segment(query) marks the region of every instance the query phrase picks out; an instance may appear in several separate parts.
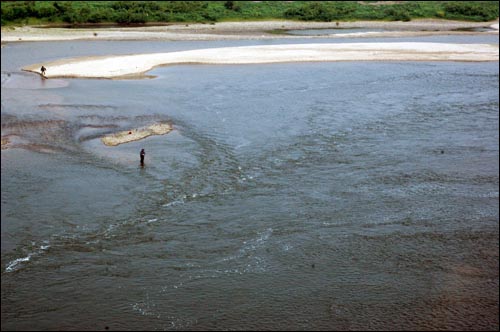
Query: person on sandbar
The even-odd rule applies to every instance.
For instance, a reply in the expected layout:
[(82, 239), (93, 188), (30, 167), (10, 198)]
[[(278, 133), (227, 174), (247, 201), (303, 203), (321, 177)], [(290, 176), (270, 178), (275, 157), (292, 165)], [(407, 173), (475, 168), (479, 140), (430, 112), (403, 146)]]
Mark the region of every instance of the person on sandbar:
[(44, 77), (45, 75), (45, 73), (46, 69), (42, 64), (41, 71), (41, 73)]
[(141, 166), (144, 166), (144, 164), (145, 150), (143, 149), (141, 149), (140, 154), (140, 162)]

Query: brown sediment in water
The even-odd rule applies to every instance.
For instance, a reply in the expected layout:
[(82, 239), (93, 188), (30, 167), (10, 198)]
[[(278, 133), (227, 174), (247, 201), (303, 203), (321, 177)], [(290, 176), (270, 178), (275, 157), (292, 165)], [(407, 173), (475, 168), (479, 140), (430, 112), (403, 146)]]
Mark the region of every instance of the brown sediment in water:
[[(55, 153), (60, 149), (56, 147), (46, 144), (29, 142), (22, 138), (16, 135), (8, 135), (1, 138), (1, 150), (20, 149), (24, 149), (36, 152), (47, 153)], [(13, 140), (10, 139), (9, 136), (13, 137)]]
[(8, 149), (8, 145), (10, 142), (10, 140), (6, 137), (2, 137), (1, 140), (1, 150)]
[(105, 145), (110, 146), (116, 146), (120, 144), (136, 141), (140, 140), (153, 135), (163, 135), (168, 133), (173, 130), (172, 125), (168, 123), (157, 123), (159, 124), (154, 124), (147, 127), (123, 131), (105, 136), (100, 139)]

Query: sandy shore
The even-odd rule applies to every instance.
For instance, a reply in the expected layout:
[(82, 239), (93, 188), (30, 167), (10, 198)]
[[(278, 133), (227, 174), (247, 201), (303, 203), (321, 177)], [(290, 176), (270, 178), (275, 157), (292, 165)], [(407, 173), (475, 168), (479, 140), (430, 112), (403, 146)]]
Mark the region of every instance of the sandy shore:
[(224, 22), (212, 24), (175, 24), (163, 26), (152, 26), (129, 28), (118, 27), (98, 28), (49, 28), (33, 27), (1, 28), (1, 42), (74, 40), (209, 40), (261, 39), (292, 38), (338, 38), (367, 37), (366, 33), (337, 34), (318, 36), (297, 36), (284, 34), (270, 33), (282, 30), (343, 28), (348, 29), (356, 28), (377, 29), (382, 29), (386, 31), (369, 33), (370, 37), (388, 37), (421, 36), (441, 34), (473, 34), (478, 33), (464, 30), (476, 28), (492, 28), (496, 25), (496, 31), (484, 32), (493, 34), (498, 33), (498, 21), (484, 22), (470, 22), (428, 19), (405, 22), (360, 21), (354, 22), (329, 22), (266, 21), (252, 22)]
[[(142, 74), (157, 66), (165, 65), (197, 63), (202, 64), (242, 64), (265, 63), (326, 61), (498, 61), (499, 55), (498, 45), (480, 44), (459, 44), (406, 42), (408, 43), (351, 43), (305, 44), (266, 45), (204, 49), (177, 52), (97, 57), (86, 57), (61, 60), (42, 64), (47, 68), (46, 77), (117, 78), (126, 78), (137, 77)], [(23, 70), (40, 73), (41, 63), (25, 66)]]

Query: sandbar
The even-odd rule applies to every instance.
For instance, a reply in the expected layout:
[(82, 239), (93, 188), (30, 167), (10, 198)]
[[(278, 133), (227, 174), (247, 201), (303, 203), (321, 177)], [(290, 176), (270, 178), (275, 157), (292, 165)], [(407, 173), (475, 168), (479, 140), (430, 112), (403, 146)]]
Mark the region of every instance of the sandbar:
[[(499, 50), (498, 45), (490, 44), (460, 44), (417, 42), (396, 42), (394, 43), (344, 43), (264, 45), (202, 49), (176, 52), (92, 57), (83, 57), (59, 60), (42, 64), (47, 68), (46, 77), (50, 78), (59, 77), (92, 78), (136, 78), (155, 67), (160, 66), (180, 64), (255, 64), (289, 62), (352, 61), (499, 61)], [(40, 73), (41, 63), (25, 66), (22, 70)]]
[(141, 140), (142, 139), (154, 135), (163, 135), (168, 133), (173, 130), (172, 124), (166, 123), (157, 123), (143, 128), (133, 129), (107, 135), (101, 138), (101, 140), (105, 145), (110, 146), (116, 146), (120, 144)]

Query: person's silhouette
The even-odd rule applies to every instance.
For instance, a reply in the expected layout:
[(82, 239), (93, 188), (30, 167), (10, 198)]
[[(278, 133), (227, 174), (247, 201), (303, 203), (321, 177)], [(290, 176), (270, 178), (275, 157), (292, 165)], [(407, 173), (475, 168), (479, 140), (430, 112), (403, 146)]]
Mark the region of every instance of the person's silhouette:
[(141, 149), (140, 154), (140, 162), (141, 166), (144, 166), (144, 164), (145, 150), (143, 149)]

